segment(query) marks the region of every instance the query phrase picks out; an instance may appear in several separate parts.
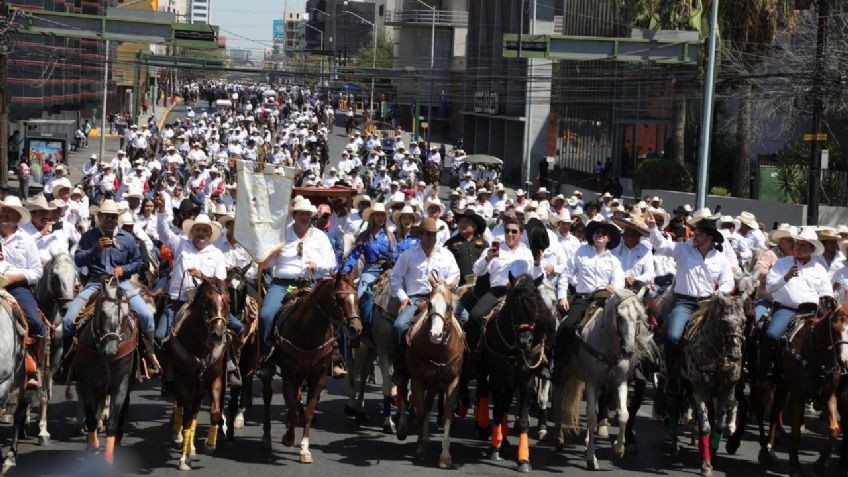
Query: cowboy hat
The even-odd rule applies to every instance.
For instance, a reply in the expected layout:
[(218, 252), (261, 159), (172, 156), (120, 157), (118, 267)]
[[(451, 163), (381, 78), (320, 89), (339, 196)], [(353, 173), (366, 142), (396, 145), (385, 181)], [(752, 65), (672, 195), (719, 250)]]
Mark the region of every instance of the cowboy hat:
[(533, 251), (542, 251), (546, 249), (550, 246), (550, 239), (546, 227), (536, 214), (530, 214), (526, 220), (525, 228), (528, 244), (532, 252)]
[(54, 180), (52, 184), (53, 188), (53, 193), (52, 191), (54, 197), (58, 197), (62, 191), (66, 189), (71, 190), (73, 187), (70, 181), (66, 178), (62, 178), (60, 179)]
[(844, 239), (839, 242), (839, 247), (843, 255), (848, 256), (848, 239)]
[(668, 225), (671, 219), (669, 214), (661, 207), (651, 208), (650, 207), (649, 212), (656, 217), (663, 217), (663, 225)]
[[(694, 227), (706, 233), (712, 237), (714, 243), (719, 244), (724, 243), (725, 239), (724, 235), (716, 228), (716, 222), (719, 216), (711, 216), (716, 218), (711, 218), (700, 216), (695, 222), (691, 223)], [(696, 212), (696, 217), (700, 211), (702, 214), (704, 211), (709, 212), (709, 209), (703, 208)], [(690, 221), (695, 218), (694, 215), (693, 217)]]
[(59, 198), (57, 198), (50, 201), (50, 205), (55, 208), (58, 209), (62, 209), (66, 207), (67, 207), (67, 203), (63, 200)]
[(18, 223), (20, 225), (26, 224), (30, 222), (31, 218), (30, 212), (22, 205), (20, 199), (16, 196), (8, 195), (10, 196), (5, 197), (1, 203), (0, 201), (0, 208), (8, 208), (13, 210), (18, 213), (21, 217)]
[(451, 190), (449, 196), (450, 197), (456, 196), (458, 197), (462, 197), (466, 194), (465, 193), (462, 189), (456, 188), (458, 189)]
[(173, 209), (178, 213), (194, 213), (197, 209), (196, 205), (189, 199), (185, 198), (180, 202), (179, 206)]
[(564, 208), (557, 214), (553, 215), (549, 217), (549, 221), (552, 225), (556, 225), (560, 222), (566, 222), (571, 223), (572, 219), (571, 214), (568, 209)]
[(786, 238), (792, 239), (793, 235), (797, 234), (797, 228), (786, 223), (783, 223), (778, 226), (778, 228), (768, 233), (767, 240), (771, 243), (771, 247), (777, 245), (781, 239)]
[(712, 221), (716, 221), (720, 218), (720, 214), (713, 214), (709, 209), (705, 207), (697, 210), (693, 213), (691, 218), (687, 219), (687, 224), (694, 226), (700, 222), (705, 220)]
[(227, 223), (232, 222), (235, 220), (235, 216), (234, 212), (228, 212), (226, 213), (221, 215), (216, 219), (222, 227), (225, 227)]
[(387, 212), (385, 204), (378, 202), (365, 210), (362, 214), (362, 218), (364, 221), (368, 221), (370, 217), (373, 213), (382, 213), (386, 214)]
[(820, 241), (831, 240), (840, 240), (841, 237), (834, 228), (828, 227), (822, 227), (818, 232), (818, 236)]
[(515, 191), (516, 197), (521, 197), (526, 195), (526, 192), (522, 189), (518, 189)]
[(316, 207), (312, 204), (310, 200), (298, 195), (293, 199), (292, 204), (289, 210), (290, 213), (299, 212), (308, 212), (314, 215), (317, 211)]
[(225, 205), (221, 202), (215, 202), (212, 209), (212, 215), (218, 215), (216, 216), (225, 215), (229, 212), (228, 211)]
[(759, 225), (757, 221), (755, 216), (749, 212), (743, 211), (736, 218), (740, 223), (749, 227), (753, 229), (759, 229)]
[(414, 234), (418, 235), (422, 232), (437, 233), (438, 231), (438, 224), (436, 220), (428, 217), (423, 219), (420, 223), (414, 226), (412, 230)]
[(135, 198), (142, 199), (144, 198), (142, 189), (138, 187), (130, 187), (126, 193), (124, 195), (125, 198)]
[(572, 221), (579, 217), (582, 218), (584, 217), (584, 212), (582, 208), (578, 206), (571, 210)]
[(401, 216), (406, 215), (413, 215), (413, 223), (417, 223), (420, 219), (420, 215), (412, 206), (407, 204), (400, 210), (396, 211), (392, 213), (392, 221), (395, 225), (399, 225)]
[(406, 197), (404, 193), (399, 191), (397, 191), (391, 195), (389, 200), (385, 204), (386, 208), (390, 210), (396, 207), (400, 206), (402, 207), (406, 202)]
[(581, 197), (581, 199), (583, 195), (582, 191), (578, 190), (574, 190), (572, 194), (574, 196)]
[(635, 231), (643, 237), (647, 237), (651, 234), (640, 215), (635, 215), (627, 218), (619, 217), (612, 217), (611, 221), (616, 225), (623, 230), (629, 228)]
[(848, 234), (848, 226), (844, 225), (839, 225), (837, 229), (837, 234), (838, 232), (841, 236), (842, 235)]
[(545, 194), (545, 195), (549, 194), (549, 191), (545, 188), (547, 187), (542, 186), (537, 189), (534, 194), (535, 195)]
[(120, 211), (118, 205), (114, 200), (110, 199), (105, 199), (100, 204), (97, 211), (98, 215), (103, 214), (119, 215)]
[(39, 194), (31, 198), (26, 201), (25, 206), (30, 212), (37, 211), (51, 211), (55, 210), (55, 207), (51, 206), (48, 202), (46, 198), (43, 194)]
[(593, 238), (595, 231), (602, 230), (606, 231), (609, 236), (609, 242), (606, 250), (612, 250), (619, 246), (621, 239), (621, 232), (618, 227), (613, 224), (599, 221), (590, 221), (585, 230), (585, 236), (588, 244), (593, 246)]
[(561, 201), (564, 203), (566, 202), (566, 198), (561, 194), (559, 194), (557, 195), (551, 199), (551, 204), (555, 204), (556, 202)]
[(371, 197), (365, 194), (361, 194), (354, 197), (353, 202), (353, 207), (357, 209), (358, 209), (360, 204), (364, 202), (366, 202), (370, 204), (372, 202)]
[(441, 200), (437, 199), (429, 198), (424, 204), (424, 212), (428, 211), (431, 206), (438, 206), (440, 210), (439, 216), (443, 215), (445, 211), (445, 207)]
[(133, 225), (135, 224), (135, 220), (133, 216), (129, 211), (124, 211), (119, 217), (119, 222), (123, 225)]
[(821, 256), (824, 252), (824, 246), (819, 239), (814, 226), (803, 226), (794, 234), (791, 236), (797, 241), (804, 241), (809, 243), (814, 246), (815, 250), (814, 251), (813, 256)]
[(611, 199), (614, 197), (609, 192), (605, 192), (599, 197), (602, 199)]
[(489, 191), (485, 188), (481, 188), (476, 191), (476, 195), (479, 196), (483, 194), (491, 195), (491, 192)]
[(184, 221), (182, 225), (182, 229), (186, 236), (190, 237), (192, 228), (197, 225), (206, 225), (210, 227), (212, 231), (210, 242), (215, 242), (220, 238), (222, 231), (219, 223), (210, 219), (208, 215), (204, 214), (200, 214), (194, 219), (189, 219)]
[(484, 218), (478, 214), (474, 210), (470, 208), (466, 208), (462, 213), (454, 216), (455, 221), (458, 223), (460, 219), (465, 218), (470, 220), (474, 223), (475, 227), (475, 234), (481, 234), (485, 231), (486, 227), (486, 222)]

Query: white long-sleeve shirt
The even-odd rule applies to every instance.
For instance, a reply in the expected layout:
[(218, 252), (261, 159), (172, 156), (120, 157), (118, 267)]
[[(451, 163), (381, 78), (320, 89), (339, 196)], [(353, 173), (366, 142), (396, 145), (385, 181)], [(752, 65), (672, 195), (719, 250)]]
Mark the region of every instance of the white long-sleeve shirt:
[(643, 283), (648, 284), (652, 284), (656, 275), (654, 266), (653, 253), (649, 247), (640, 242), (632, 249), (627, 247), (623, 241), (612, 253), (619, 258), (625, 277), (629, 276)]
[[(293, 223), (286, 227), (283, 238), (283, 248), (279, 255), (271, 262), (273, 278), (291, 279), (306, 278), (307, 262), (313, 262), (317, 265), (314, 275), (315, 279), (325, 278), (334, 272), (337, 266), (334, 250), (325, 233), (312, 226), (302, 240), (298, 238), (293, 229)], [(299, 243), (302, 243), (302, 253), (298, 254)]]
[(28, 285), (34, 285), (39, 281), (43, 274), (43, 268), (35, 242), (29, 234), (18, 228), (15, 233), (7, 238), (0, 238), (2, 245), (3, 260), (0, 260), (0, 275), (9, 273), (16, 274), (23, 274), (26, 278)]
[[(818, 303), (820, 296), (830, 296), (834, 295), (832, 284), (828, 272), (821, 262), (812, 258), (805, 264), (802, 264), (794, 257), (782, 257), (776, 261), (766, 278), (766, 290), (771, 293), (775, 302), (790, 308), (796, 308), (803, 303)], [(798, 265), (798, 276), (792, 278), (787, 282), (783, 278), (793, 265)]]
[(157, 227), (160, 239), (166, 246), (172, 250), (174, 257), (174, 264), (171, 274), (169, 286), (169, 295), (172, 300), (186, 301), (188, 292), (196, 287), (194, 280), (186, 271), (190, 269), (196, 269), (209, 277), (214, 277), (222, 280), (226, 278), (226, 261), (222, 252), (213, 245), (207, 245), (201, 250), (197, 250), (189, 239), (178, 236), (169, 228), (166, 214), (158, 214), (158, 219)]
[(435, 246), (429, 258), (426, 255), (419, 244), (400, 255), (392, 271), (390, 281), (391, 293), (399, 299), (403, 300), (415, 295), (429, 295), (431, 291), (430, 279), (431, 273), (435, 272), (438, 279), (442, 279), (449, 283), (454, 282), (459, 276), (460, 272), (454, 256), (451, 252), (440, 246)]
[(535, 278), (539, 277), (543, 272), (541, 266), (534, 266), (534, 261), (531, 250), (524, 244), (520, 242), (514, 251), (509, 248), (505, 242), (500, 242), (499, 255), (488, 262), (486, 260), (487, 252), (482, 253), (472, 267), (473, 273), (477, 276), (481, 276), (488, 272), (490, 276), (490, 287), (505, 287), (509, 282), (509, 271), (513, 262), (518, 261), (523, 261), (527, 263), (527, 268), (531, 271), (531, 275)]
[(567, 298), (568, 283), (572, 284), (578, 294), (589, 294), (601, 289), (611, 286), (616, 289), (623, 289), (625, 285), (625, 275), (619, 260), (610, 250), (598, 255), (594, 246), (584, 244), (579, 247), (566, 266), (565, 270), (558, 281), (557, 288), (558, 299)]
[(651, 234), (650, 238), (656, 254), (672, 256), (676, 263), (676, 277), (674, 293), (699, 298), (705, 298), (710, 296), (717, 290), (726, 293), (732, 292), (735, 285), (730, 264), (722, 253), (712, 249), (704, 257), (694, 246), (691, 239), (683, 243), (673, 242), (662, 235), (658, 229), (650, 228)]

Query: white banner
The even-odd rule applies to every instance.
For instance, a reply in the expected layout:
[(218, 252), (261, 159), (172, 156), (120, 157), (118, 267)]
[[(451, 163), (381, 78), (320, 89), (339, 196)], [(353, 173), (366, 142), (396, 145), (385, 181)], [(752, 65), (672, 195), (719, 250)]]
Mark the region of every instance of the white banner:
[(292, 178), (276, 175), (271, 172), (265, 173), (250, 172), (251, 167), (243, 167), (243, 163), (238, 165), (238, 197), (236, 205), (236, 213), (234, 234), (236, 239), (251, 255), (258, 262), (264, 260), (273, 249), (282, 243), (284, 230), (286, 225), (293, 186)]

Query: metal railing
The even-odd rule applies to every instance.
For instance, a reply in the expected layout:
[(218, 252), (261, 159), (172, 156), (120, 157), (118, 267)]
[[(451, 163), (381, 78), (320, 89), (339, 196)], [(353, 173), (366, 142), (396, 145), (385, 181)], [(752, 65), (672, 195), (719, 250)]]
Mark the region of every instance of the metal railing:
[(468, 12), (464, 11), (460, 11), (438, 10), (434, 11), (425, 9), (419, 10), (405, 10), (390, 10), (386, 11), (386, 23), (402, 23), (431, 24), (435, 13), (435, 23), (440, 26), (447, 26), (462, 27), (467, 26), (468, 22)]

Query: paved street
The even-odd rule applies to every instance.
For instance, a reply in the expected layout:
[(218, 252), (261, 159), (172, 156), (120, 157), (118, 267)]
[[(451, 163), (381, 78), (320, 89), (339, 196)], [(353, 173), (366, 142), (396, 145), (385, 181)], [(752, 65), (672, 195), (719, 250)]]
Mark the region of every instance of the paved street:
[[(424, 462), (414, 462), (415, 436), (400, 443), (396, 437), (381, 434), (379, 423), (379, 387), (370, 385), (366, 402), (370, 423), (359, 426), (343, 414), (347, 386), (341, 381), (331, 381), (322, 398), (311, 440), (314, 464), (308, 466), (298, 463), (299, 447), (285, 448), (280, 442), (284, 429), (283, 417), (285, 408), (277, 379), (273, 403), (273, 448), (269, 453), (260, 446), (262, 405), (259, 386), (255, 388), (254, 406), (247, 411), (245, 428), (238, 431), (234, 441), (219, 440), (219, 449), (215, 456), (200, 455), (193, 464), (195, 474), (207, 476), (335, 475), (342, 476), (366, 473), (373, 476), (434, 475), (443, 473), (437, 467), (441, 433), (435, 428), (429, 456)], [(165, 476), (182, 474), (176, 468), (178, 453), (171, 447), (170, 406), (159, 397), (158, 382), (145, 384), (133, 392), (124, 446), (116, 454), (116, 471), (121, 474)], [(85, 440), (74, 417), (76, 408), (74, 401), (64, 399), (64, 387), (58, 387), (51, 409), (50, 427), (54, 443), (49, 447), (38, 447), (34, 438), (22, 441), (16, 475), (107, 475), (112, 472), (96, 459), (84, 457)], [(603, 473), (614, 471), (616, 475), (636, 476), (659, 475), (697, 475), (700, 464), (697, 451), (686, 439), (679, 460), (673, 460), (663, 453), (663, 429), (661, 423), (652, 419), (650, 401), (635, 418), (641, 453), (610, 463), (610, 441), (601, 441), (598, 454)], [(469, 417), (458, 420), (453, 429), (452, 453), (456, 469), (452, 474), (497, 476), (514, 474), (517, 437), (513, 432), (502, 455), (508, 460), (494, 463), (486, 458), (488, 444), (474, 438), (473, 421)], [(556, 452), (551, 442), (538, 443), (531, 439), (531, 459), (534, 475), (589, 475), (584, 466), (582, 445), (573, 437), (570, 447), (562, 454)], [(753, 439), (755, 428), (751, 428), (737, 456), (720, 455), (713, 461), (717, 476), (771, 475), (756, 462), (757, 446)], [(823, 440), (816, 434), (809, 433), (804, 436), (802, 459), (809, 466)], [(84, 159), (97, 149), (95, 140), (88, 149), (70, 156), (75, 178)], [(205, 438), (209, 423), (208, 410), (206, 406), (201, 413), (197, 432), (198, 444)], [(338, 129), (331, 142), (331, 157), (334, 164), (345, 140)], [(777, 451), (783, 462), (774, 475), (788, 473), (785, 448), (781, 446)], [(820, 432), (822, 426), (818, 420), (808, 417), (807, 428)], [(107, 150), (117, 151), (117, 139), (108, 139)], [(0, 430), (8, 435), (9, 428), (5, 425)], [(835, 459), (831, 475), (837, 475)], [(173, 113), (179, 115), (183, 108), (178, 106)], [(298, 429), (296, 443), (301, 439)]]

